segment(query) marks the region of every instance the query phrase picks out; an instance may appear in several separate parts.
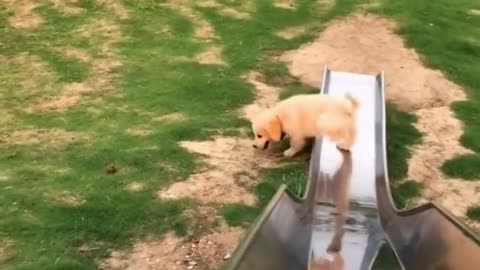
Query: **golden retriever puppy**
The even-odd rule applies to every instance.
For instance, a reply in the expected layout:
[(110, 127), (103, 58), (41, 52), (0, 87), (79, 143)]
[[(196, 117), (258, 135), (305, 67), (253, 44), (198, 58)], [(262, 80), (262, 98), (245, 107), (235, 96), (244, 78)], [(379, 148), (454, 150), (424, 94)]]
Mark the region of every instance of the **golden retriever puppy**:
[(291, 157), (303, 149), (305, 143), (305, 139), (311, 137), (326, 136), (337, 143), (338, 148), (349, 151), (354, 143), (356, 137), (355, 120), (355, 114), (359, 104), (357, 100), (349, 94), (346, 94), (344, 98), (320, 94), (301, 94), (286, 99), (279, 102), (273, 107), (261, 112), (252, 119), (252, 126), (255, 136), (255, 142), (253, 147), (261, 149), (266, 149), (271, 141), (281, 141), (283, 132), (288, 135), (290, 142), (290, 148), (284, 152), (284, 156)]

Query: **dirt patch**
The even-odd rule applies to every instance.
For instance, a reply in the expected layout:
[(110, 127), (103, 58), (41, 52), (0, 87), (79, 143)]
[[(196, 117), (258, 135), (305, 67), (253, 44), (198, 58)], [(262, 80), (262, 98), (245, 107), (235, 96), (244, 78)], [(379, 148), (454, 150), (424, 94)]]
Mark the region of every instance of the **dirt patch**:
[(288, 9), (296, 9), (296, 1), (294, 0), (275, 0), (274, 2), (274, 6), (279, 8)]
[(60, 95), (47, 98), (37, 103), (24, 109), (28, 113), (33, 113), (39, 111), (56, 111), (58, 112), (63, 111), (78, 104), (81, 98), (81, 94), (84, 93), (93, 91), (93, 86), (86, 82), (77, 83), (77, 82), (65, 84), (63, 86), (63, 91)]
[(250, 14), (246, 12), (241, 11), (230, 7), (224, 7), (219, 10), (219, 13), (223, 15), (237, 19), (246, 19), (250, 18)]
[(101, 268), (114, 270), (119, 269), (181, 269), (177, 263), (177, 261), (182, 261), (185, 256), (186, 256), (187, 250), (182, 248), (182, 240), (173, 234), (167, 234), (160, 241), (156, 241), (134, 244), (132, 252), (112, 252), (109, 258), (101, 264)]
[(465, 94), (459, 86), (447, 80), (440, 71), (429, 69), (422, 65), (420, 57), (414, 50), (406, 48), (402, 39), (393, 33), (396, 26), (392, 21), (372, 15), (355, 15), (343, 21), (336, 21), (323, 31), (319, 38), (295, 51), (287, 52), (280, 59), (288, 63), (290, 72), (295, 76), (300, 78), (303, 82), (313, 87), (319, 87), (321, 79), (319, 75), (326, 64), (333, 69), (354, 72), (376, 74), (381, 71), (385, 71), (386, 77), (387, 99), (397, 104), (403, 109), (408, 111), (423, 108), (442, 106), (451, 102), (465, 99)]
[(4, 262), (14, 257), (16, 253), (15, 251), (14, 244), (13, 240), (4, 238), (2, 239), (0, 239), (0, 263)]
[(130, 183), (126, 186), (126, 190), (133, 192), (138, 192), (143, 190), (144, 188), (144, 184), (140, 182), (132, 182)]
[(15, 73), (19, 80), (23, 90), (30, 94), (34, 92), (43, 90), (43, 86), (49, 86), (56, 79), (54, 73), (50, 71), (48, 65), (39, 57), (35, 55), (31, 55), (27, 53), (22, 53), (10, 58), (1, 58), (1, 61), (10, 65), (15, 69)]
[(76, 95), (64, 94), (64, 95), (52, 98), (50, 98), (39, 103), (33, 106), (26, 108), (26, 112), (31, 113), (38, 111), (62, 111), (66, 109), (72, 107), (77, 104), (80, 99), (80, 95)]
[(114, 0), (96, 0), (96, 2), (103, 6), (110, 11), (115, 15), (115, 17), (119, 18), (123, 20), (128, 19), (130, 16), (130, 11), (120, 2), (122, 1)]
[(55, 201), (63, 205), (73, 207), (79, 206), (86, 202), (86, 200), (82, 198), (79, 194), (76, 194), (68, 191), (64, 191), (59, 194), (55, 195)]
[(480, 9), (472, 9), (467, 12), (470, 14), (476, 16), (480, 16)]
[(77, 141), (83, 137), (81, 134), (60, 129), (29, 129), (25, 130), (21, 130), (13, 131), (12, 133), (0, 135), (0, 144), (15, 145), (41, 145), (46, 147), (61, 146)]
[(290, 27), (280, 31), (276, 33), (276, 35), (282, 38), (289, 40), (293, 39), (300, 36), (305, 33), (306, 30), (304, 26), (299, 26), (295, 27)]
[(253, 103), (246, 106), (241, 109), (241, 115), (248, 119), (252, 119), (253, 116), (263, 109), (273, 106), (278, 100), (280, 89), (269, 85), (263, 82), (264, 80), (263, 75), (257, 72), (253, 71), (248, 73), (245, 77), (246, 80), (254, 86), (256, 90), (255, 95), (255, 99)]
[(127, 129), (126, 131), (129, 135), (143, 137), (151, 135), (153, 132), (153, 131), (149, 125), (139, 125), (139, 126)]
[(204, 1), (196, 1), (196, 5), (200, 7), (211, 8), (220, 7), (221, 5), (221, 4), (213, 0), (206, 0)]
[(59, 50), (68, 58), (74, 59), (84, 63), (88, 63), (92, 61), (90, 54), (84, 49), (77, 48), (71, 47), (66, 47), (68, 48), (63, 48)]
[[(174, 199), (181, 198), (194, 198), (205, 203), (217, 203), (221, 204), (234, 203), (242, 203), (248, 205), (254, 205), (256, 201), (256, 197), (247, 190), (248, 186), (254, 184), (258, 175), (258, 170), (262, 168), (274, 167), (276, 159), (264, 153), (259, 153), (253, 149), (251, 140), (246, 138), (225, 137), (215, 136), (212, 141), (192, 142), (181, 142), (181, 146), (194, 153), (205, 155), (205, 160), (209, 167), (192, 175), (185, 181), (176, 183), (166, 189), (160, 190), (158, 194), (160, 198)], [(238, 176), (242, 176), (249, 181), (238, 186), (237, 180)]]
[(222, 49), (219, 47), (213, 46), (201, 53), (196, 56), (195, 59), (198, 63), (206, 65), (225, 65), (225, 63), (222, 58)]
[(215, 265), (219, 265), (235, 248), (244, 230), (223, 227), (216, 231), (193, 240), (190, 242), (185, 242), (171, 233), (167, 234), (160, 241), (153, 241), (136, 243), (131, 252), (112, 252), (109, 258), (101, 264), (101, 268), (109, 270), (132, 269), (141, 269), (145, 270), (164, 269), (172, 270), (189, 269), (206, 270)]
[(356, 15), (341, 21), (333, 22), (316, 40), (294, 51), (288, 52), (279, 58), (288, 63), (289, 71), (306, 84), (316, 87), (320, 84), (321, 78), (320, 74), (326, 65), (335, 70), (374, 74), (385, 70), (387, 99), (406, 111), (415, 113), (418, 118), (417, 128), (423, 133), (423, 143), (412, 148), (412, 156), (409, 161), (408, 178), (425, 184), (425, 198), (438, 202), (459, 217), (465, 217), (466, 208), (480, 202), (480, 183), (447, 178), (440, 170), (440, 166), (447, 160), (458, 155), (469, 153), (458, 142), (462, 132), (461, 122), (455, 118), (448, 106), (454, 101), (465, 100), (466, 97), (461, 87), (449, 81), (440, 71), (428, 69), (422, 64), (420, 56), (413, 50), (406, 47), (402, 39), (394, 33), (396, 26), (392, 21), (372, 15)]
[(235, 203), (242, 203), (248, 205), (253, 205), (256, 201), (255, 196), (248, 191), (245, 185), (238, 185), (236, 179), (240, 175), (244, 175), (248, 180), (247, 186), (255, 183), (259, 169), (264, 168), (273, 167), (276, 160), (266, 154), (259, 153), (252, 148), (252, 140), (247, 138), (223, 137), (217, 136), (210, 141), (190, 142), (189, 141), (181, 142), (181, 146), (192, 152), (205, 156), (205, 160), (209, 167), (192, 175), (185, 181), (176, 183), (166, 189), (160, 190), (157, 194), (162, 198), (174, 199), (189, 197), (207, 203), (218, 203), (222, 204)]
[(9, 11), (14, 14), (9, 17), (8, 21), (11, 26), (15, 28), (26, 29), (31, 29), (39, 27), (43, 22), (43, 18), (38, 15), (34, 11), (39, 5), (38, 1), (30, 0), (5, 0), (4, 3)]
[(52, 1), (53, 6), (61, 12), (68, 15), (77, 15), (82, 13), (86, 10), (75, 5), (78, 3), (78, 0), (50, 0), (51, 3)]
[(187, 118), (184, 114), (176, 112), (176, 113), (167, 114), (165, 115), (154, 118), (153, 120), (157, 122), (168, 123), (173, 123), (185, 121)]

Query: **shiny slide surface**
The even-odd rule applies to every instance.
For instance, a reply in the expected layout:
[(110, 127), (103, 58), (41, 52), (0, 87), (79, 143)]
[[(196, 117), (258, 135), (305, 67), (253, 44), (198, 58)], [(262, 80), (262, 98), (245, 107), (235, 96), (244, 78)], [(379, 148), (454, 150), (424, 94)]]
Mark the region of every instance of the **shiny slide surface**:
[(317, 138), (312, 151), (309, 169), (309, 174), (304, 197), (298, 199), (282, 185), (256, 222), (252, 226), (228, 263), (226, 270), (318, 270), (322, 269), (349, 270), (365, 270), (371, 268), (381, 246), (387, 243), (391, 246), (402, 268), (408, 270), (480, 270), (480, 239), (468, 228), (439, 206), (430, 203), (408, 211), (399, 211), (395, 208), (390, 191), (386, 158), (385, 101), (385, 93), (383, 73), (375, 76), (333, 71), (325, 68), (321, 91), (327, 95), (343, 96), (347, 91), (360, 101), (356, 122), (358, 131), (357, 140), (351, 152), (339, 151), (334, 143), (327, 139)]

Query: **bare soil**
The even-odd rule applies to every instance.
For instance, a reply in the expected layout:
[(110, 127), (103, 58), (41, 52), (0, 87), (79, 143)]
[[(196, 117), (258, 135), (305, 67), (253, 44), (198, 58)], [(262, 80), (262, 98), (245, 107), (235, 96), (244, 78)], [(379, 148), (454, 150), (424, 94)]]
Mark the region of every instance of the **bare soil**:
[(50, 0), (55, 8), (59, 10), (59, 11), (68, 15), (77, 15), (82, 13), (86, 11), (84, 9), (77, 6), (75, 5), (77, 5), (79, 1), (77, 0)]
[(143, 183), (134, 181), (134, 182), (129, 183), (126, 187), (126, 190), (133, 192), (138, 192), (143, 190), (144, 189), (144, 185)]
[(178, 113), (173, 113), (160, 116), (153, 119), (153, 120), (157, 122), (168, 123), (172, 123), (184, 121), (188, 118), (183, 114), (181, 113), (176, 112)]
[(0, 238), (0, 263), (1, 263), (10, 259), (14, 257), (15, 255), (15, 251), (14, 244), (13, 240), (6, 238)]
[(246, 12), (240, 11), (240, 10), (229, 7), (224, 7), (219, 10), (220, 14), (237, 19), (246, 19), (250, 18), (250, 14)]
[[(204, 203), (215, 203), (219, 204), (236, 203), (242, 203), (247, 205), (251, 205), (255, 204), (256, 200), (255, 196), (248, 191), (248, 187), (255, 183), (258, 176), (258, 169), (275, 166), (275, 159), (265, 154), (260, 154), (251, 146), (252, 142), (249, 138), (226, 137), (216, 136), (211, 141), (190, 142), (192, 141), (181, 142), (181, 146), (194, 153), (200, 154), (204, 156), (208, 167), (204, 168), (200, 171), (192, 175), (185, 181), (175, 183), (169, 187), (159, 191), (158, 195), (162, 198), (167, 199), (192, 198)], [(242, 178), (242, 185), (236, 184), (241, 176)]]
[(469, 12), (469, 14), (477, 16), (480, 16), (480, 10), (478, 9), (471, 9)]
[(306, 27), (304, 26), (296, 26), (294, 27), (290, 27), (282, 30), (276, 33), (276, 35), (282, 38), (289, 40), (293, 39), (300, 36), (305, 33), (306, 29)]
[(15, 28), (24, 29), (33, 29), (39, 27), (43, 22), (43, 18), (34, 12), (34, 9), (38, 7), (39, 5), (38, 1), (30, 0), (5, 0), (4, 3), (9, 11), (13, 13), (13, 15), (9, 17), (8, 21), (11, 26)]
[(326, 64), (334, 70), (372, 74), (376, 74), (381, 71), (385, 71), (387, 99), (406, 111), (413, 113), (418, 117), (417, 127), (423, 135), (423, 142), (412, 149), (412, 156), (409, 161), (408, 178), (424, 183), (426, 187), (424, 194), (425, 198), (439, 203), (459, 217), (464, 218), (466, 213), (466, 207), (480, 203), (480, 182), (469, 182), (447, 177), (440, 171), (440, 167), (446, 160), (470, 152), (459, 144), (459, 139), (462, 133), (462, 124), (448, 108), (453, 101), (465, 100), (466, 96), (462, 88), (449, 80), (440, 71), (429, 69), (423, 65), (420, 56), (412, 49), (407, 48), (401, 38), (395, 34), (396, 24), (392, 21), (372, 15), (355, 15), (343, 20), (334, 22), (314, 41), (284, 55), (279, 58), (287, 63), (291, 74), (299, 78), (304, 83), (318, 88), (321, 78), (319, 75)]
[(60, 51), (68, 58), (74, 59), (84, 63), (88, 63), (91, 62), (92, 58), (86, 50), (78, 48), (72, 47), (68, 47), (66, 48), (62, 48)]
[(185, 241), (171, 233), (165, 235), (162, 239), (155, 241), (140, 242), (134, 245), (133, 250), (122, 252), (112, 252), (110, 257), (100, 265), (103, 269), (114, 270), (135, 270), (139, 269), (146, 270), (152, 270), (156, 269), (161, 270), (191, 269), (204, 270), (210, 269), (214, 265), (220, 265), (236, 247), (240, 238), (244, 231), (240, 229), (222, 227), (219, 231), (215, 231), (190, 241)]
[(73, 207), (79, 206), (86, 202), (86, 200), (84, 199), (78, 194), (73, 193), (69, 191), (63, 191), (55, 195), (55, 201), (63, 205)]
[(295, 9), (296, 7), (295, 1), (293, 0), (275, 0), (274, 2), (274, 6), (279, 8), (290, 9)]
[(222, 48), (215, 46), (211, 46), (213, 47), (210, 47), (205, 51), (196, 56), (195, 59), (198, 63), (208, 65), (225, 65), (225, 63), (222, 58)]
[(101, 5), (103, 5), (110, 11), (118, 18), (124, 20), (129, 18), (130, 17), (130, 13), (128, 9), (124, 6), (123, 5), (121, 1), (113, 0), (95, 0)]

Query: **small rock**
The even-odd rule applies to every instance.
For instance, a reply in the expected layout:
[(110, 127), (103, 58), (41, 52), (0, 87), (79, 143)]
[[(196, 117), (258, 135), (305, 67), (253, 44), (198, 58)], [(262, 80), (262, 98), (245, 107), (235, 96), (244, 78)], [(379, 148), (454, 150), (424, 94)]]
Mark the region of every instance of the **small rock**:
[(231, 258), (231, 254), (229, 253), (227, 253), (224, 257), (223, 259), (225, 260), (229, 260), (227, 259)]
[(106, 169), (106, 173), (110, 175), (111, 175), (115, 174), (118, 170), (116, 166), (112, 164), (110, 165), (108, 165)]
[(190, 260), (189, 265), (193, 266), (197, 265), (197, 262), (195, 261), (191, 261)]

